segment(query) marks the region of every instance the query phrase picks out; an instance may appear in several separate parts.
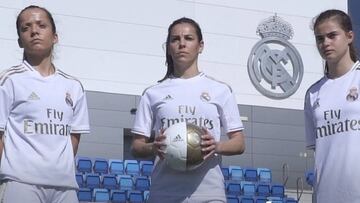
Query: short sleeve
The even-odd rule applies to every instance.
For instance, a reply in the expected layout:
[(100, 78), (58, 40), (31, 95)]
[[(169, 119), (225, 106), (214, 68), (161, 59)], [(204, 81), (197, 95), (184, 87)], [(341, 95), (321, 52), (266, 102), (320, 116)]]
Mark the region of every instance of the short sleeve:
[(73, 118), (71, 125), (71, 133), (78, 133), (82, 134), (86, 133), (90, 133), (89, 120), (88, 108), (87, 103), (86, 95), (84, 91), (81, 91), (79, 98), (77, 101), (73, 111), (74, 111)]
[(9, 79), (8, 81), (7, 79), (6, 83), (2, 81), (0, 81), (1, 85), (0, 83), (0, 131), (5, 131), (5, 127), (8, 121), (8, 119), (11, 109), (13, 99), (12, 90), (13, 89), (12, 84)]
[(141, 96), (140, 102), (137, 109), (134, 123), (133, 127), (131, 131), (132, 133), (142, 135), (146, 137), (150, 137), (153, 124), (153, 113), (151, 107), (149, 96), (146, 92)]
[(315, 149), (315, 137), (316, 139), (314, 122), (313, 116), (313, 113), (311, 104), (310, 100), (310, 96), (309, 92), (308, 92), (305, 97), (304, 106), (304, 111), (305, 127), (305, 131), (306, 147), (309, 149)]
[(240, 118), (240, 115), (239, 110), (234, 96), (229, 90), (228, 92), (225, 96), (224, 101), (225, 101), (222, 107), (222, 112), (221, 110), (220, 115), (221, 123), (226, 133), (238, 131), (244, 129), (243, 124)]

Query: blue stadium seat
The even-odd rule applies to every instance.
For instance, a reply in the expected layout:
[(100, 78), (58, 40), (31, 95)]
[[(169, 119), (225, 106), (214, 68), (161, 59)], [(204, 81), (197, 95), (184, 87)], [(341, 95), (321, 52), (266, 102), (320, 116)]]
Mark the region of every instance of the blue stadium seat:
[(255, 201), (255, 203), (267, 203), (267, 198), (264, 196), (256, 196)]
[(222, 173), (224, 177), (225, 180), (229, 180), (230, 175), (229, 168), (227, 167), (221, 167)]
[(105, 174), (107, 175), (103, 175), (102, 182), (102, 186), (103, 188), (111, 190), (112, 189), (118, 189), (119, 187), (118, 181), (116, 175), (110, 174)]
[(141, 191), (131, 190), (129, 191), (128, 192), (128, 199), (129, 203), (144, 203), (144, 200), (143, 195)]
[(108, 161), (106, 159), (100, 158), (96, 158), (93, 165), (93, 172), (95, 173), (104, 174), (108, 174)]
[(257, 169), (250, 168), (246, 168), (248, 169), (245, 169), (244, 175), (244, 179), (247, 181), (257, 182)]
[(92, 194), (91, 189), (87, 188), (80, 188), (77, 193), (78, 197), (78, 199), (79, 201), (90, 202), (92, 201)]
[(149, 161), (144, 160), (140, 161), (140, 165), (141, 175), (144, 176), (151, 176), (152, 171), (153, 169), (153, 165), (154, 165), (153, 161)]
[(240, 203), (254, 203), (254, 200), (252, 196), (242, 196), (241, 199)]
[(134, 183), (132, 178), (131, 175), (120, 175), (118, 176), (119, 180), (119, 186), (121, 190), (133, 190), (134, 188)]
[(285, 203), (297, 203), (299, 202), (295, 199), (291, 197), (286, 197), (288, 198), (284, 198), (283, 201)]
[(235, 195), (228, 195), (226, 196), (227, 200), (227, 203), (240, 203), (240, 202), (239, 198)]
[(108, 190), (103, 188), (96, 188), (92, 190), (94, 191), (93, 192), (94, 202), (105, 202), (110, 201), (110, 195)]
[(226, 193), (229, 195), (241, 195), (241, 184), (236, 182), (231, 182), (227, 183), (226, 189)]
[(85, 175), (85, 177), (86, 187), (92, 189), (96, 188), (100, 188), (101, 183), (100, 179), (100, 175), (98, 174), (89, 173)]
[(243, 192), (243, 195), (246, 196), (254, 196), (256, 193), (256, 187), (255, 183), (246, 181), (241, 181), (241, 188)]
[(268, 199), (267, 200), (271, 202), (272, 203), (283, 203), (283, 199), (280, 197), (276, 197), (270, 196), (266, 198)]
[(121, 175), (125, 174), (124, 173), (124, 162), (122, 160), (114, 159), (110, 159), (109, 162), (109, 170), (110, 174)]
[(284, 192), (285, 188), (284, 190), (284, 185), (280, 184), (273, 184), (271, 187), (271, 196), (275, 197), (279, 197), (283, 198), (284, 196), (285, 190)]
[(79, 187), (81, 188), (85, 186), (85, 183), (84, 178), (82, 173), (78, 172), (77, 171), (75, 177), (76, 175), (76, 181)]
[(257, 170), (257, 174), (259, 178), (259, 181), (262, 182), (271, 183), (272, 181), (272, 174), (270, 169), (266, 168), (258, 168)]
[(150, 179), (146, 176), (137, 176), (139, 177), (135, 177), (135, 190), (144, 191), (149, 190), (150, 186)]
[(77, 170), (78, 172), (87, 173), (91, 173), (92, 171), (92, 160), (90, 158), (86, 157), (77, 157), (76, 160), (77, 160), (76, 162)]
[(126, 160), (124, 161), (125, 169), (125, 173), (129, 175), (138, 176), (140, 175), (140, 166), (138, 161), (136, 160)]
[(110, 195), (111, 193), (111, 202), (114, 203), (126, 203), (127, 201), (127, 194), (125, 190), (111, 190)]
[(315, 179), (315, 175), (313, 170), (309, 170), (305, 172), (305, 175), (307, 184), (311, 186), (312, 188), (314, 185)]
[(271, 191), (270, 184), (262, 182), (259, 182), (257, 186), (257, 195), (260, 196), (265, 196), (265, 197), (270, 195), (271, 193)]
[(243, 173), (243, 169), (239, 166), (235, 166), (231, 165), (229, 166), (230, 178), (228, 179), (235, 181), (240, 181), (244, 179)]

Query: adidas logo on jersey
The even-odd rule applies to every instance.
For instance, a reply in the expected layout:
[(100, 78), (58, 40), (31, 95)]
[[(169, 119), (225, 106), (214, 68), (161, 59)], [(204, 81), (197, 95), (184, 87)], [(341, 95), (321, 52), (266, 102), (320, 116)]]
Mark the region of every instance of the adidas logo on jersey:
[(168, 95), (162, 100), (169, 100), (174, 99), (170, 96), (172, 95)]
[(29, 95), (28, 100), (40, 100), (40, 97), (34, 92), (33, 92)]
[(173, 140), (172, 142), (180, 142), (184, 141), (180, 135), (178, 134)]
[(318, 108), (319, 106), (320, 108), (320, 104), (319, 100), (321, 99), (317, 98), (314, 103), (313, 106), (314, 109)]

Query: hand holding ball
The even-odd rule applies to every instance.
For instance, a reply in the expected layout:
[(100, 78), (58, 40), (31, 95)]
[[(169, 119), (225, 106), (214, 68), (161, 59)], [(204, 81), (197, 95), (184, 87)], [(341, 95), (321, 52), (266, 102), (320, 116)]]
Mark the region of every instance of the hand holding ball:
[(204, 130), (197, 126), (189, 123), (182, 122), (172, 125), (163, 132), (166, 136), (165, 142), (167, 146), (166, 147), (165, 160), (168, 166), (176, 170), (183, 171), (191, 170), (197, 168), (203, 163), (204, 159), (204, 155), (200, 144), (201, 142), (201, 135), (205, 134)]

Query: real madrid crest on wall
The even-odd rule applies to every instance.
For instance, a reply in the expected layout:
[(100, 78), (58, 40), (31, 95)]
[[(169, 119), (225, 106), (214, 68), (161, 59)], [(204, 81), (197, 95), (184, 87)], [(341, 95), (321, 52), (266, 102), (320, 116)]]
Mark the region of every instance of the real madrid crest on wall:
[(251, 80), (256, 89), (269, 98), (278, 99), (283, 99), (288, 97), (295, 93), (301, 82), (303, 75), (303, 64), (299, 53), (296, 49), (288, 40), (292, 38), (293, 34), (293, 30), (290, 24), (279, 17), (275, 15), (261, 22), (257, 28), (257, 34), (263, 38), (260, 41), (256, 43), (252, 50), (248, 60), (248, 73)]

